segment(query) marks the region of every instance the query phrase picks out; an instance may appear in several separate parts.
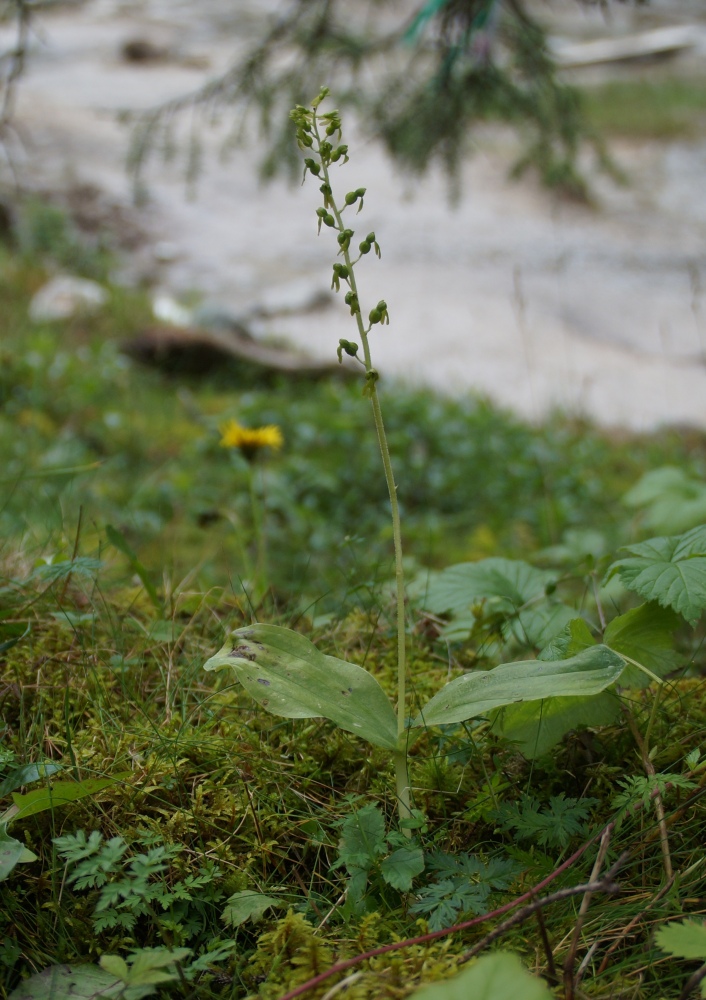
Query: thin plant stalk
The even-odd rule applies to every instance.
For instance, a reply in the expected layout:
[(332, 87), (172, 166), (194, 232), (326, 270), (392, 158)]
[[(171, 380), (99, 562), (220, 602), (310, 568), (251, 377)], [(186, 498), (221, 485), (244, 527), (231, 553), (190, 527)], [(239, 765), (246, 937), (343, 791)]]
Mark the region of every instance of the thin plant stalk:
[[(405, 735), (406, 657), (406, 626), (403, 559), (400, 512), (390, 454), (375, 377), (368, 380), (368, 388), (391, 507), (395, 564), (397, 638), (397, 718), (398, 748), (394, 754), (398, 807), (401, 820), (411, 816), (410, 794)], [(365, 328), (361, 312), (354, 313), (363, 349), (366, 373), (376, 375), (372, 363), (368, 335), (371, 327)], [(353, 294), (358, 297), (354, 266), (348, 247), (343, 247), (344, 262), (348, 270), (350, 287)], [(341, 214), (332, 193), (327, 196), (338, 232), (343, 232), (345, 228)], [(332, 188), (328, 167), (324, 157), (320, 157), (323, 178), (330, 192)], [(318, 152), (322, 141), (315, 113), (312, 122)]]

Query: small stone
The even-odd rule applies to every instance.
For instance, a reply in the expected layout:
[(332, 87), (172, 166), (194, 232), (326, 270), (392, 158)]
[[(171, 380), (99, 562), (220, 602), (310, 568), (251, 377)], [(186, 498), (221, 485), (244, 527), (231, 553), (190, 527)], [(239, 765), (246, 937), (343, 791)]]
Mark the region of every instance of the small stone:
[(37, 322), (64, 320), (80, 313), (92, 313), (101, 308), (108, 299), (108, 292), (95, 281), (71, 276), (59, 276), (46, 283), (32, 298), (29, 309), (29, 315), (32, 321)]

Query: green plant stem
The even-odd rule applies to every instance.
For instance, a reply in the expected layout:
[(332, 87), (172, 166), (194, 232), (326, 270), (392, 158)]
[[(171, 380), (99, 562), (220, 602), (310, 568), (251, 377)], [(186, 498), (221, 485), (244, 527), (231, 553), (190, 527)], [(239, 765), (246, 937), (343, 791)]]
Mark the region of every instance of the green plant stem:
[[(401, 523), (397, 492), (379, 398), (375, 382), (372, 378), (369, 383), (369, 391), (391, 508), (395, 563), (397, 637), (397, 730), (400, 749), (395, 752), (396, 789), (400, 819), (411, 817), (409, 781), (405, 737), (406, 663), (406, 626), (403, 557), (401, 533)], [(355, 317), (363, 348), (366, 373), (373, 371), (368, 335), (370, 327), (366, 329), (359, 306)], [(348, 269), (350, 287), (359, 302), (354, 266), (348, 249), (343, 249), (345, 264)], [(331, 193), (329, 197), (332, 212), (336, 221), (338, 231), (343, 232), (345, 228), (341, 213)], [(329, 171), (324, 158), (319, 156), (324, 180), (332, 192)], [(315, 114), (312, 123), (318, 146), (320, 149), (321, 139)]]
[(252, 520), (256, 547), (255, 578), (254, 582), (255, 602), (261, 599), (260, 589), (266, 585), (262, 582), (266, 579), (266, 563), (265, 539), (259, 500), (255, 485), (255, 474), (254, 461), (248, 461), (248, 478)]

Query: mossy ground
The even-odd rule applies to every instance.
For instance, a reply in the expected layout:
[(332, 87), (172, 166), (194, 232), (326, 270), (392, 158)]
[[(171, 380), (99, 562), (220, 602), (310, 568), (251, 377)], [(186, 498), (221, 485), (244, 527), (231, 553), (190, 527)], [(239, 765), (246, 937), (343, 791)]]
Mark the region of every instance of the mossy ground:
[[(395, 640), (389, 590), (391, 551), (384, 486), (361, 388), (333, 381), (307, 385), (249, 381), (234, 367), (207, 381), (175, 380), (134, 365), (119, 354), (118, 343), (150, 322), (146, 296), (113, 288), (109, 306), (97, 317), (37, 326), (27, 320), (28, 299), (46, 278), (46, 265), (8, 249), (0, 259), (0, 298), (3, 303), (0, 382), (1, 548), (0, 644), (20, 640), (0, 653), (3, 768), (39, 761), (60, 761), (65, 779), (113, 776), (116, 783), (94, 795), (15, 823), (10, 829), (39, 857), (0, 885), (0, 975), (4, 997), (26, 974), (56, 962), (79, 963), (139, 946), (186, 946), (198, 953), (236, 937), (235, 951), (183, 990), (190, 995), (274, 998), (340, 959), (421, 931), (405, 896), (377, 889), (365, 917), (341, 917), (346, 871), (335, 867), (341, 820), (357, 806), (374, 800), (394, 824), (394, 789), (388, 758), (321, 720), (283, 720), (264, 715), (226, 675), (204, 674), (202, 664), (222, 643), (223, 631), (258, 618), (303, 629), (324, 651), (365, 664), (394, 696)], [(581, 528), (598, 532), (607, 551), (640, 535), (640, 526), (619, 500), (645, 469), (670, 462), (705, 473), (706, 438), (673, 432), (630, 438), (604, 434), (560, 416), (533, 430), (479, 399), (450, 400), (393, 386), (385, 389), (384, 405), (400, 487), (410, 571), (492, 554), (528, 558)], [(427, 815), (424, 849), (514, 856), (521, 868), (510, 890), (490, 897), (495, 906), (534, 885), (613, 816), (618, 780), (643, 771), (629, 730), (623, 725), (568, 736), (550, 757), (531, 763), (480, 727), (428, 734), (414, 747), (411, 766), (417, 804)], [(686, 971), (655, 948), (651, 929), (669, 916), (703, 912), (703, 799), (679, 811), (686, 793), (677, 789), (666, 800), (675, 883), (655, 902), (665, 877), (651, 809), (638, 810), (615, 832), (609, 858), (630, 848), (618, 898), (594, 899), (580, 941), (579, 962), (595, 944), (580, 985), (586, 996), (656, 998), (677, 995)], [(166, 890), (196, 871), (210, 871), (209, 883), (181, 904), (156, 905), (130, 929), (94, 930), (95, 891), (72, 886), (52, 838), (81, 829), (123, 838), (135, 854), (157, 841), (177, 848), (160, 878)], [(343, 996), (404, 998), (420, 982), (449, 975), (460, 956), (485, 928), (365, 962)], [(588, 827), (558, 850), (501, 833), (493, 806), (531, 794), (539, 804), (560, 793), (596, 799)], [(706, 721), (703, 681), (694, 667), (691, 678), (667, 685), (651, 733), (657, 771), (683, 772), (685, 755), (703, 744)], [(267, 539), (266, 565), (257, 565), (248, 464), (219, 447), (218, 425), (231, 415), (250, 424), (279, 424), (286, 448), (256, 466), (254, 487)], [(435, 622), (415, 614), (411, 631), (411, 699), (424, 700), (480, 650), (441, 644)], [(259, 923), (230, 929), (220, 919), (229, 895), (245, 889), (268, 891), (282, 903)], [(568, 900), (546, 910), (546, 928), (560, 974), (580, 900)], [(502, 941), (545, 975), (548, 961), (534, 919)], [(157, 596), (151, 600), (129, 559), (106, 540), (110, 523), (138, 554)], [(556, 889), (587, 878), (595, 850), (553, 884)], [(651, 713), (653, 693), (637, 694), (633, 712), (643, 730)], [(685, 652), (698, 663), (698, 647), (685, 641)], [(323, 998), (333, 980), (307, 995)]]

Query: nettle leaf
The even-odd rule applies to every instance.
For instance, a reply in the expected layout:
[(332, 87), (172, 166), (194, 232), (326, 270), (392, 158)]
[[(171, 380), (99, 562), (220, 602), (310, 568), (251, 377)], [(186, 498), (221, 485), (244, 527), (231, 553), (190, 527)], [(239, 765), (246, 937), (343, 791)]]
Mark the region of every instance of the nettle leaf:
[(226, 902), (226, 907), (221, 916), (221, 920), (228, 926), (237, 927), (249, 920), (256, 922), (262, 919), (265, 912), (272, 907), (281, 907), (285, 905), (280, 899), (255, 891), (244, 890), (231, 895)]
[(518, 702), (538, 701), (553, 697), (586, 697), (599, 694), (616, 681), (624, 669), (625, 663), (621, 656), (603, 645), (595, 645), (567, 659), (551, 662), (532, 660), (501, 665), (490, 671), (475, 671), (457, 678), (445, 686), (423, 709), (413, 723), (414, 728), (457, 723)]
[(423, 851), (419, 848), (402, 848), (395, 850), (380, 864), (380, 872), (385, 882), (402, 893), (410, 891), (414, 878), (423, 872), (425, 865)]
[(664, 925), (658, 929), (655, 938), (658, 947), (664, 951), (676, 957), (706, 961), (706, 925), (703, 921), (685, 920)]
[(517, 956), (507, 952), (498, 952), (481, 958), (460, 974), (447, 980), (434, 982), (423, 987), (411, 995), (410, 1000), (492, 1000), (540, 1000), (552, 1000), (552, 995), (544, 981), (534, 976), (526, 970)]
[(375, 678), (360, 666), (321, 653), (304, 635), (279, 626), (256, 624), (234, 631), (221, 650), (206, 662), (204, 669), (215, 670), (227, 666), (233, 669), (238, 679), (253, 698), (271, 713), (290, 718), (324, 717), (346, 730), (375, 745), (390, 749), (397, 748), (397, 722), (390, 702)]
[(496, 597), (502, 599), (498, 609), (511, 613), (529, 602), (545, 596), (547, 588), (555, 584), (559, 574), (555, 571), (540, 570), (523, 561), (500, 558), (489, 558), (471, 563), (463, 563), (448, 567), (431, 579), (425, 601), (425, 608), (436, 614), (450, 613), (456, 616), (467, 616), (470, 605), (479, 599)]
[[(604, 632), (604, 641), (610, 648), (640, 663), (658, 677), (663, 678), (677, 667), (680, 657), (673, 647), (672, 635), (680, 623), (680, 617), (670, 608), (662, 607), (655, 602), (650, 602), (629, 611), (611, 621)], [(650, 677), (634, 665), (628, 664), (620, 679), (620, 685), (629, 688), (642, 688), (648, 686), (651, 681)]]
[(55, 965), (33, 975), (19, 985), (10, 995), (8, 1000), (92, 1000), (97, 997), (114, 997), (122, 990), (123, 984), (116, 976), (95, 965), (81, 965), (75, 966)]
[(585, 620), (574, 616), (562, 629), (556, 633), (538, 655), (538, 659), (544, 661), (556, 661), (571, 657), (597, 644)]
[(664, 607), (670, 607), (683, 616), (692, 626), (696, 624), (706, 606), (706, 525), (702, 525), (680, 536), (654, 538), (638, 544), (625, 547), (626, 557), (618, 560), (609, 568), (606, 580), (617, 574), (625, 587), (637, 593), (648, 601), (655, 601)]
[(387, 850), (387, 842), (384, 816), (377, 805), (371, 803), (357, 810), (346, 818), (341, 827), (342, 835), (338, 845), (339, 860), (334, 867), (344, 865), (352, 875), (353, 870), (363, 869), (368, 870), (372, 868), (376, 861)]

